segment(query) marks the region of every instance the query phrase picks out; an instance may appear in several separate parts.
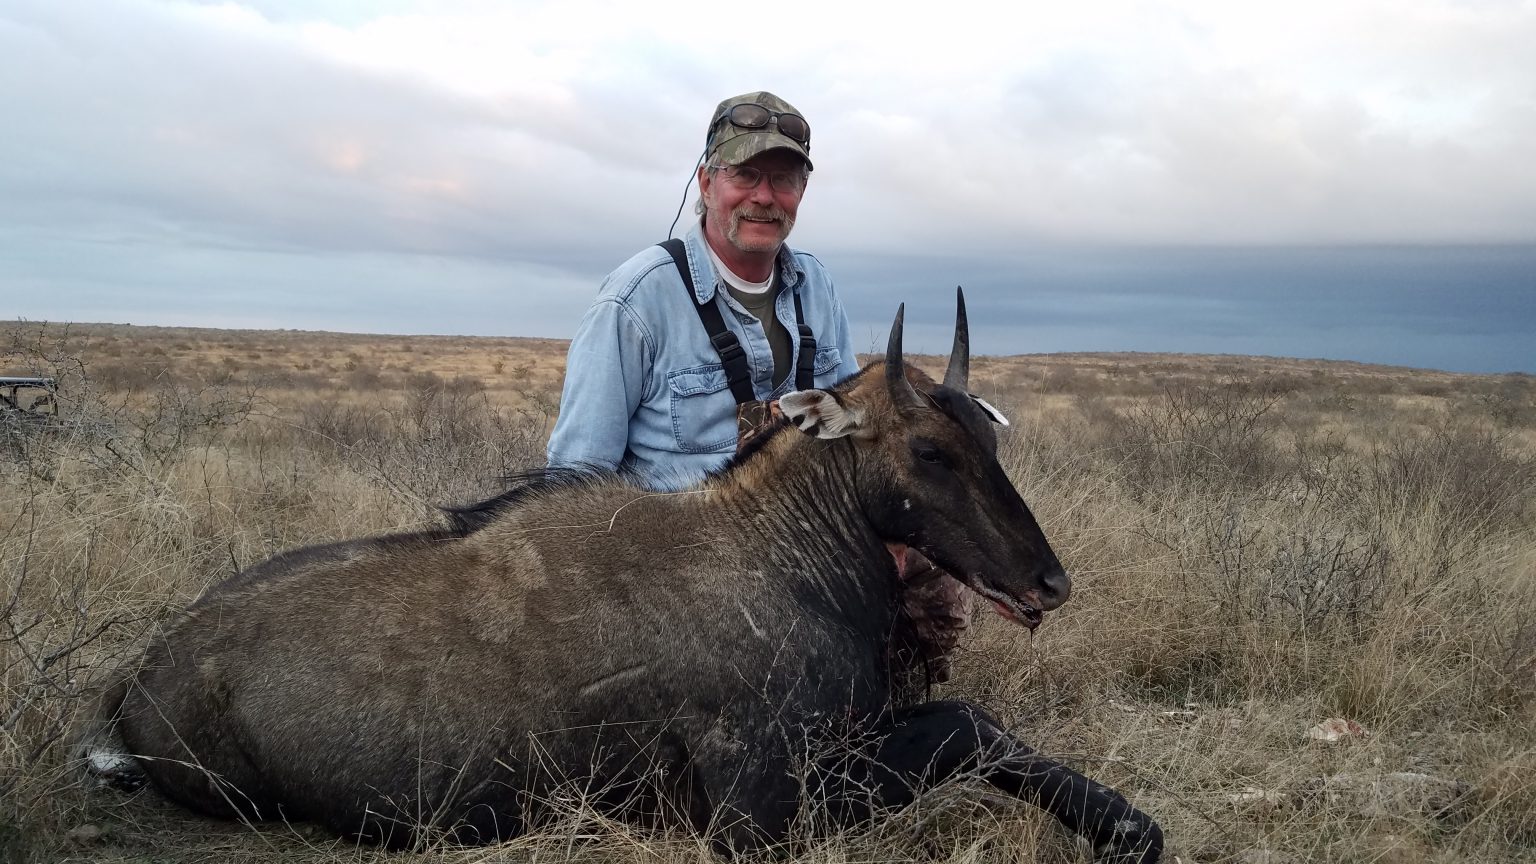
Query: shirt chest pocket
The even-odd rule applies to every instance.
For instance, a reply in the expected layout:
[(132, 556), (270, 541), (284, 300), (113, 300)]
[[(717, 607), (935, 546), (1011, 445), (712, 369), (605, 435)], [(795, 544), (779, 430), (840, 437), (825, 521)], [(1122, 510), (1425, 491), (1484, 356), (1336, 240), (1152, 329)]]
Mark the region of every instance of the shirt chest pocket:
[(730, 392), (723, 366), (715, 364), (674, 371), (667, 376), (674, 441), (682, 453), (728, 453), (734, 451), (736, 440), (736, 404)]
[(813, 368), (813, 379), (816, 386), (822, 388), (830, 387), (840, 379), (839, 371), (842, 364), (841, 353), (838, 347), (820, 347), (816, 350)]

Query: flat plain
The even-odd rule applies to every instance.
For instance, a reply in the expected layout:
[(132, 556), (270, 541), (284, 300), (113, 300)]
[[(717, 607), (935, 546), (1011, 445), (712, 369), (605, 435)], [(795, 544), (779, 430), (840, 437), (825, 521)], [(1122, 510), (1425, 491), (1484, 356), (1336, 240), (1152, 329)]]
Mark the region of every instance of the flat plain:
[[(1536, 861), (1536, 379), (1523, 375), (1480, 376), (1334, 362), (1234, 356), (1083, 354), (976, 358), (973, 388), (1013, 420), (1002, 436), (1001, 458), (1075, 579), (1074, 598), (1033, 635), (983, 611), (961, 648), (954, 678), (933, 695), (975, 699), (1005, 718), (1023, 739), (1116, 787), (1163, 823), (1171, 844), (1166, 861), (1251, 863)], [(45, 374), (60, 380), (58, 417), (0, 432), (0, 861), (711, 861), (712, 853), (695, 838), (614, 825), (575, 802), (541, 831), (499, 847), (390, 853), (352, 846), (302, 825), (219, 823), (180, 812), (146, 790), (130, 796), (86, 783), (68, 742), (105, 676), (139, 652), (152, 630), (229, 573), (293, 546), (437, 524), (437, 506), (491, 496), (505, 476), (539, 464), (557, 410), (566, 344), (547, 340), (15, 323), (0, 325), (0, 374)], [(805, 842), (792, 855), (800, 861), (1083, 862), (1086, 853), (1040, 813), (956, 783), (861, 834)], [(943, 357), (914, 361), (940, 373)]]

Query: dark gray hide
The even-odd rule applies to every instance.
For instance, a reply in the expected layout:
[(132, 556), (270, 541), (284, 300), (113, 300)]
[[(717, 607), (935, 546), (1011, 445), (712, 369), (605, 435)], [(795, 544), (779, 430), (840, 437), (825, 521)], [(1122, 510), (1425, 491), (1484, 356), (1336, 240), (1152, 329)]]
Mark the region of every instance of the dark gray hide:
[(624, 818), (689, 825), (727, 851), (759, 848), (786, 839), (798, 817), (834, 827), (864, 820), (959, 772), (974, 771), (1001, 788), (1039, 804), (1110, 852), (1138, 861), (1156, 860), (1162, 846), (1158, 827), (1114, 792), (1033, 753), (977, 707), (963, 703), (907, 704), (893, 693), (892, 644), (901, 631), (897, 577), (888, 544), (910, 544), (1028, 627), (1067, 598), (1067, 579), (1032, 516), (998, 465), (992, 426), (966, 393), (963, 318), (946, 386), (901, 363), (899, 314), (886, 361), (826, 392), (809, 391), (784, 400), (785, 416), (802, 430), (782, 429), (694, 490), (658, 494), (613, 477), (553, 475), (459, 515), (459, 530), (361, 540), (287, 553), (214, 587), (155, 639), (115, 712), (122, 741), (160, 792), (191, 809), (216, 816), (318, 821), (347, 836), (398, 846), (440, 836), (472, 844), (511, 837), (537, 823), (550, 801), (578, 796)]

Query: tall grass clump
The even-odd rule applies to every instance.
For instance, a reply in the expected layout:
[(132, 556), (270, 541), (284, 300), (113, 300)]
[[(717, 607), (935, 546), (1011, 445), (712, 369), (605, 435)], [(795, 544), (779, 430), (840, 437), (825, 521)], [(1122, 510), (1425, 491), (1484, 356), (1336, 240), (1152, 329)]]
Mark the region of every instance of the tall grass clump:
[[(1283, 860), (1382, 860), (1419, 860), (1525, 860), (1531, 855), (1533, 779), (1514, 781), (1510, 766), (1531, 764), (1536, 716), (1536, 459), (1505, 420), (1455, 410), (1455, 405), (1413, 405), (1407, 419), (1351, 423), (1323, 382), (1276, 387), (1260, 381), (1211, 380), (1165, 387), (1155, 396), (1131, 401), (1090, 393), (1027, 417), (1007, 439), (1032, 504), (1077, 581), (1076, 596), (1041, 649), (1055, 658), (1016, 668), (1010, 677), (1038, 695), (1036, 707), (1069, 706), (1062, 722), (1088, 708), (1114, 705), (1097, 734), (1153, 771), (1187, 835), (1207, 838), (1203, 852), (1217, 858), (1261, 849)], [(1343, 744), (1316, 744), (1305, 731), (1330, 717), (1353, 722), (1364, 732)], [(1453, 803), (1439, 809), (1404, 803), (1431, 787)], [(1412, 794), (1389, 790), (1391, 783), (1418, 784)]]

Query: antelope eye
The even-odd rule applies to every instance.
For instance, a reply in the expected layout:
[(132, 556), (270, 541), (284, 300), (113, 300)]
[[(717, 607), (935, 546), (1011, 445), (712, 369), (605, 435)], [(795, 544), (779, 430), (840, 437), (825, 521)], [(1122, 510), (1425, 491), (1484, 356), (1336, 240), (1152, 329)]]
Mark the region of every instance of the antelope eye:
[(942, 453), (938, 448), (931, 445), (924, 444), (914, 445), (913, 451), (917, 458), (924, 462), (932, 464), (940, 464), (944, 461)]

